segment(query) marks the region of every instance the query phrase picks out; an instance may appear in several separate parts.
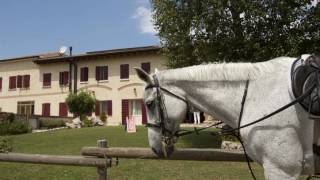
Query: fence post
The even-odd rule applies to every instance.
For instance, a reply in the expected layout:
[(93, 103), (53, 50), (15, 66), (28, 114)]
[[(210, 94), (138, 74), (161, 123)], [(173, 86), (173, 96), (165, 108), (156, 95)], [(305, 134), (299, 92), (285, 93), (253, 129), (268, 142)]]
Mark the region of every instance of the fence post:
[[(107, 178), (107, 166), (105, 167), (97, 167), (97, 180), (106, 180)], [(107, 141), (104, 139), (100, 140), (97, 140), (97, 147), (102, 148), (107, 148)]]

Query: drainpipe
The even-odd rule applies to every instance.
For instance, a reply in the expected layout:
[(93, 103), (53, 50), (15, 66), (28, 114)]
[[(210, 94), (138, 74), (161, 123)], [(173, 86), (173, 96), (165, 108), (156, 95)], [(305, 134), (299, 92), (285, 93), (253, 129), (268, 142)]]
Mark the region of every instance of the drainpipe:
[(73, 64), (72, 66), (73, 63), (72, 60), (73, 62), (72, 57), (72, 46), (70, 46), (69, 49), (69, 54), (70, 58), (69, 65), (69, 91), (71, 94), (72, 90), (72, 71), (73, 67), (72, 69)]
[(77, 93), (77, 72), (78, 68), (77, 70), (77, 64), (75, 60), (73, 64), (74, 74), (74, 93)]

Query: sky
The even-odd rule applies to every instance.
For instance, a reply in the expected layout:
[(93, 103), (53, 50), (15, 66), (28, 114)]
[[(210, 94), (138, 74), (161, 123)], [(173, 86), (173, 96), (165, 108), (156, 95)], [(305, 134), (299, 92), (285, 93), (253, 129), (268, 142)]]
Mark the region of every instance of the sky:
[(156, 33), (151, 21), (151, 10), (149, 0), (0, 0), (0, 59), (11, 58), (59, 51), (60, 47), (65, 46), (73, 46), (73, 54), (78, 54), (93, 51), (155, 45), (159, 45), (159, 38), (155, 35)]

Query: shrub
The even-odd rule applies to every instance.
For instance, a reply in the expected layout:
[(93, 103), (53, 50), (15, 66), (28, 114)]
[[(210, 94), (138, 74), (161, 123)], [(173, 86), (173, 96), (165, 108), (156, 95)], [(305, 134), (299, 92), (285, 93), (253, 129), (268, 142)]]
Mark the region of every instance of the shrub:
[(25, 123), (19, 122), (14, 122), (10, 123), (6, 123), (0, 124), (0, 135), (10, 135), (21, 134), (31, 132), (31, 128)]
[(88, 120), (88, 116), (87, 118), (86, 116), (82, 118), (83, 120), (83, 127), (93, 127), (94, 126), (93, 121), (92, 122), (89, 118)]
[(63, 120), (55, 119), (57, 120), (53, 119), (49, 119), (51, 120), (45, 119), (41, 119), (40, 122), (40, 128), (47, 128), (49, 129), (54, 128), (61, 127), (65, 126), (65, 122)]
[(100, 120), (105, 123), (107, 119), (107, 116), (105, 112), (102, 112), (100, 115)]
[(6, 153), (11, 152), (13, 148), (12, 145), (12, 140), (8, 137), (0, 137), (0, 153)]
[(80, 120), (83, 121), (82, 116), (88, 113), (89, 113), (93, 112), (95, 108), (96, 100), (93, 93), (88, 91), (81, 91), (77, 94), (73, 93), (70, 93), (66, 99), (66, 102), (68, 106), (70, 112), (80, 116)]
[(11, 112), (7, 118), (7, 120), (10, 124), (11, 123), (14, 121), (15, 117), (16, 116), (12, 113)]

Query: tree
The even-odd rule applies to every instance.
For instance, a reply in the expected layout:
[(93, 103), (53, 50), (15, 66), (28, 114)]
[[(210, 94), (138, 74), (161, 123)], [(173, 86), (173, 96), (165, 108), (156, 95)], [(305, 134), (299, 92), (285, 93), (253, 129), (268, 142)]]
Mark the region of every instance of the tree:
[(320, 28), (319, 24), (320, 20), (319, 3), (315, 5), (310, 4), (314, 0), (273, 0), (269, 1), (251, 0), (230, 0), (226, 1), (210, 0), (152, 0), (154, 25), (158, 31), (163, 52), (168, 57), (167, 66), (173, 68), (194, 65), (212, 61), (250, 61), (254, 62), (263, 61), (280, 56), (297, 56), (307, 53), (319, 53), (320, 49)]
[(93, 94), (89, 92), (85, 91), (81, 91), (77, 94), (73, 93), (70, 93), (66, 99), (66, 102), (69, 108), (69, 110), (70, 112), (76, 114), (74, 115), (80, 116), (80, 120), (82, 121), (84, 117), (84, 115), (88, 113), (93, 112), (95, 108), (96, 100)]

